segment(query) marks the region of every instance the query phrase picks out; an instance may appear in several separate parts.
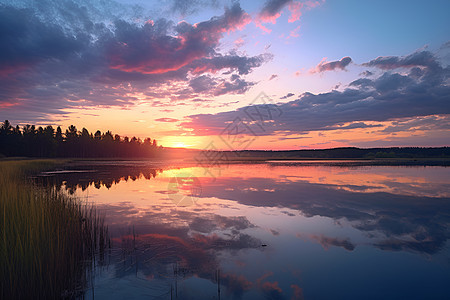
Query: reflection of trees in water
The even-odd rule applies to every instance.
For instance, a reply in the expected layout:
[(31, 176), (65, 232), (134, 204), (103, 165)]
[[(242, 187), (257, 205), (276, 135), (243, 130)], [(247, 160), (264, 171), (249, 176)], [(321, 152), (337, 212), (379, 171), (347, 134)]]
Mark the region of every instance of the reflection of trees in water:
[(58, 189), (63, 188), (67, 190), (70, 194), (74, 194), (78, 188), (84, 191), (91, 185), (98, 189), (105, 187), (108, 189), (122, 181), (134, 181), (141, 178), (144, 178), (148, 180), (154, 178), (163, 172), (163, 169), (150, 168), (146, 167), (135, 167), (113, 166), (95, 166), (95, 169), (73, 170), (73, 172), (68, 171), (63, 173), (49, 173), (44, 176), (38, 176), (36, 180), (38, 184), (46, 186), (54, 186)]

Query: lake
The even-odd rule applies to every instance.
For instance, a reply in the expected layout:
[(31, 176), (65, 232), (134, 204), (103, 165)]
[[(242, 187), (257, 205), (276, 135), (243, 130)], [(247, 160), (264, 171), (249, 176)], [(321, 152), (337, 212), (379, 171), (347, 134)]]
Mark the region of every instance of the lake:
[(213, 170), (194, 165), (165, 164), (140, 161), (104, 162), (77, 163), (61, 172), (47, 173), (45, 178), (84, 201), (95, 204), (104, 215), (111, 235), (112, 247), (109, 253), (96, 264), (85, 296), (89, 299), (314, 299), (450, 299), (450, 293), (450, 168), (434, 166), (366, 166), (345, 162), (275, 162), (216, 166)]

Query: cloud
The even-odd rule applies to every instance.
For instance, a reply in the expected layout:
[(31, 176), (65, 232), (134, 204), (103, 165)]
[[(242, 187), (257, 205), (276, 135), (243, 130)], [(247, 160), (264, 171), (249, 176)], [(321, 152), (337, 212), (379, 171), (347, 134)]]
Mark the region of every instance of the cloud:
[(275, 23), (277, 18), (281, 16), (280, 12), (282, 8), (292, 1), (293, 0), (267, 0), (264, 5), (259, 14), (259, 19), (263, 22), (268, 23), (266, 22)]
[(291, 23), (299, 20), (301, 16), (301, 10), (303, 6), (303, 3), (297, 2), (291, 2), (288, 7), (290, 12), (291, 12), (291, 16), (287, 21)]
[(220, 0), (172, 0), (172, 3), (173, 2), (168, 11), (170, 13), (178, 13), (182, 15), (183, 16), (190, 15), (196, 12), (201, 8), (210, 7), (217, 8), (219, 5)]
[(227, 69), (238, 72), (238, 74), (243, 75), (249, 74), (251, 70), (260, 66), (264, 63), (270, 61), (273, 57), (273, 55), (268, 53), (261, 54), (253, 57), (249, 57), (239, 56), (231, 53), (227, 55), (221, 55), (219, 54), (213, 57), (209, 58), (204, 58), (199, 60), (192, 64), (193, 73), (202, 73), (207, 72), (214, 73), (220, 70)]
[(289, 93), (284, 96), (280, 97), (280, 99), (286, 99), (291, 97), (295, 95), (296, 94), (290, 93)]
[(433, 116), (418, 117), (405, 120), (401, 120), (393, 121), (391, 125), (382, 130), (382, 132), (389, 133), (405, 132), (418, 131), (441, 130), (450, 130), (450, 118), (447, 116), (443, 116), (431, 115)]
[(290, 31), (289, 37), (287, 38), (292, 37), (290, 38), (295, 38), (300, 36), (299, 32), (301, 28), (301, 27), (299, 24), (297, 27)]
[(218, 45), (223, 33), (241, 28), (250, 22), (250, 16), (242, 10), (238, 4), (234, 4), (231, 8), (226, 8), (224, 15), (192, 25), (186, 22), (181, 22), (174, 27), (177, 35), (173, 37), (168, 34), (168, 25), (165, 20), (158, 24), (147, 23), (143, 26), (133, 25), (124, 21), (117, 21), (115, 25), (115, 39), (109, 42), (108, 52), (108, 59), (111, 68), (129, 72), (136, 72), (144, 74), (159, 74), (178, 70), (198, 59), (214, 54), (214, 47)]
[(214, 96), (218, 96), (226, 94), (241, 94), (247, 91), (255, 83), (245, 81), (238, 74), (234, 74), (228, 79), (218, 78), (214, 78), (209, 75), (203, 75), (198, 77), (191, 80), (189, 85), (193, 90), (194, 92), (198, 93), (200, 92), (206, 95)]
[(67, 36), (61, 28), (52, 24), (44, 24), (35, 16), (25, 9), (20, 9), (4, 6), (0, 6), (0, 26), (3, 30), (0, 36), (2, 45), (2, 51), (0, 57), (0, 66), (1, 74), (6, 75), (10, 73), (28, 68), (40, 62), (53, 59), (58, 60), (66, 59), (86, 47), (89, 41), (83, 34), (76, 36)]
[(327, 62), (325, 57), (314, 69), (312, 69), (308, 72), (313, 73), (321, 73), (327, 71), (332, 71), (338, 69), (345, 70), (345, 67), (349, 65), (352, 61), (353, 60), (349, 57), (345, 57), (340, 60), (336, 61)]
[(374, 75), (374, 73), (368, 70), (364, 71), (359, 75), (362, 76), (360, 75), (367, 77)]
[(238, 48), (242, 47), (245, 43), (244, 39), (242, 37), (238, 38), (238, 39), (234, 41), (235, 46)]
[(180, 121), (178, 119), (170, 118), (157, 118), (159, 119), (155, 119), (155, 121), (162, 122), (176, 122)]
[[(228, 32), (242, 29), (250, 20), (250, 16), (236, 3), (226, 8), (223, 14), (195, 24), (184, 22), (176, 24), (164, 18), (151, 20), (143, 14), (138, 14), (128, 7), (112, 2), (104, 3), (86, 3), (82, 1), (58, 2), (43, 0), (37, 5), (32, 2), (18, 2), (14, 5), (0, 5), (0, 41), (3, 46), (0, 56), (0, 106), (6, 108), (3, 113), (16, 122), (31, 122), (61, 118), (66, 108), (79, 108), (93, 106), (131, 106), (138, 102), (147, 102), (154, 106), (173, 105), (180, 100), (189, 100), (212, 94), (217, 95), (243, 93), (255, 84), (243, 77), (272, 58), (270, 54), (251, 56), (217, 52), (222, 36)], [(202, 90), (192, 93), (196, 77), (213, 74), (212, 80), (218, 84), (213, 92)], [(223, 70), (228, 72), (228, 78), (218, 72)]]
[[(192, 128), (195, 135), (220, 135), (228, 123), (237, 117), (241, 117), (243, 124), (253, 124), (246, 112), (250, 110), (259, 112), (258, 120), (263, 126), (252, 125), (251, 129), (258, 135), (289, 134), (302, 134), (312, 131), (321, 131), (343, 129), (379, 127), (380, 125), (369, 124), (364, 122), (378, 122), (393, 121), (401, 119), (450, 114), (450, 87), (448, 83), (450, 76), (450, 67), (443, 67), (437, 61), (433, 62), (427, 60), (428, 67), (421, 68), (411, 67), (408, 73), (396, 73), (391, 70), (386, 71), (376, 78), (360, 78), (350, 83), (348, 87), (341, 91), (335, 90), (321, 94), (303, 93), (299, 98), (286, 103), (279, 104), (276, 108), (283, 112), (280, 116), (268, 112), (274, 111), (275, 107), (266, 105), (258, 105), (243, 107), (235, 111), (229, 111), (212, 114), (201, 114), (189, 116), (189, 120), (181, 124), (184, 128)], [(427, 120), (431, 123), (435, 121), (431, 119)], [(396, 61), (402, 61), (399, 57)]]
[(193, 91), (197, 93), (199, 92), (203, 92), (211, 89), (218, 84), (217, 83), (211, 76), (206, 75), (202, 75), (192, 79), (189, 84)]
[(361, 65), (371, 67), (376, 67), (381, 69), (388, 70), (400, 68), (425, 67), (431, 69), (439, 68), (439, 64), (434, 56), (431, 52), (427, 51), (419, 51), (406, 56), (398, 57), (400, 56), (385, 56), (379, 57)]
[[(311, 8), (315, 7), (321, 3), (318, 1), (309, 1), (303, 2), (291, 0), (267, 0), (259, 13), (257, 17), (254, 21), (256, 26), (260, 28), (267, 33), (269, 33), (272, 31), (263, 25), (263, 23), (269, 23), (276, 24), (276, 20), (280, 17), (284, 8), (288, 6), (288, 9), (291, 14), (288, 20), (289, 24), (295, 22), (299, 20), (302, 14), (302, 9), (307, 8)], [(291, 37), (298, 37), (298, 30), (301, 28), (298, 25), (290, 34)]]
[(212, 91), (214, 96), (218, 96), (226, 94), (241, 94), (246, 92), (250, 87), (254, 85), (254, 83), (243, 80), (237, 75), (233, 75), (229, 81), (224, 80)]

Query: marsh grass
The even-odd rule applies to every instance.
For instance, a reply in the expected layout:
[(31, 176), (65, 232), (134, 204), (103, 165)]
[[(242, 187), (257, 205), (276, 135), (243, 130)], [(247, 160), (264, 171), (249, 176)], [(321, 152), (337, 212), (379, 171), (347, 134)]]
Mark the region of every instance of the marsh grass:
[(88, 270), (97, 254), (103, 257), (103, 253), (109, 243), (108, 230), (103, 221), (93, 206), (87, 205), (76, 199), (53, 187), (39, 187), (26, 178), (31, 174), (54, 167), (61, 162), (49, 160), (37, 160), (33, 161), (0, 161), (0, 299), (40, 299), (73, 298), (82, 295), (87, 283)]

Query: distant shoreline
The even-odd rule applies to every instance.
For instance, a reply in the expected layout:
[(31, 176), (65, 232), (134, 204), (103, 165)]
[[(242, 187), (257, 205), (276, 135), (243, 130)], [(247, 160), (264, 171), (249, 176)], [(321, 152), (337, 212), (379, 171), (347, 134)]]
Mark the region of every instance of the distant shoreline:
[[(292, 166), (296, 165), (307, 166), (339, 166), (346, 167), (369, 166), (441, 166), (446, 167), (450, 166), (450, 158), (421, 158), (407, 159), (403, 158), (391, 159), (365, 159), (343, 158), (297, 158), (293, 159), (279, 158), (273, 158), (267, 159), (246, 157), (245, 159), (240, 159), (236, 158), (232, 160), (216, 162), (212, 161), (207, 162), (203, 160), (203, 165), (212, 165), (217, 166), (231, 164), (269, 164), (275, 166)], [(193, 167), (197, 166), (202, 167), (202, 164), (193, 159), (173, 159), (163, 158), (159, 159), (125, 158), (73, 158), (55, 159), (61, 161), (63, 165), (89, 165), (104, 164), (109, 165), (108, 162), (120, 162), (124, 163), (129, 162), (133, 164), (140, 162), (146, 164), (162, 165), (167, 164)], [(55, 161), (54, 158), (5, 157), (0, 159), (2, 161), (44, 160)]]

